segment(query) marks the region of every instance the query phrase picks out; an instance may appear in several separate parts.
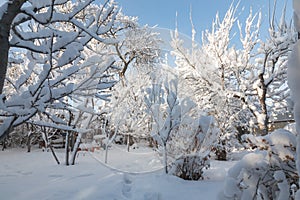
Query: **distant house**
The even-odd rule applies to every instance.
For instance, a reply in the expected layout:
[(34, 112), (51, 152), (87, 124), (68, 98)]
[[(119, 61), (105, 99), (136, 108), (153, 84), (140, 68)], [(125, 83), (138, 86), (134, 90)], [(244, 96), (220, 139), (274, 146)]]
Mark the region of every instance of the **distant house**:
[(271, 116), (269, 120), (269, 131), (272, 131), (278, 129), (283, 128), (287, 125), (295, 122), (294, 116), (292, 112), (287, 112), (285, 113), (279, 114), (275, 116)]

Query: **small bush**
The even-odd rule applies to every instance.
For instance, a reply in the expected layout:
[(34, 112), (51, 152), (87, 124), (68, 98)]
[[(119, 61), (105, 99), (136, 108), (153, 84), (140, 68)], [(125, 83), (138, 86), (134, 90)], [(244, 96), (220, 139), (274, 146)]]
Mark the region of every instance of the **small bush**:
[(170, 173), (181, 178), (185, 180), (198, 180), (203, 179), (203, 174), (204, 170), (209, 168), (210, 166), (209, 156), (206, 156), (202, 157), (198, 155), (184, 155), (179, 158), (173, 163), (171, 168)]

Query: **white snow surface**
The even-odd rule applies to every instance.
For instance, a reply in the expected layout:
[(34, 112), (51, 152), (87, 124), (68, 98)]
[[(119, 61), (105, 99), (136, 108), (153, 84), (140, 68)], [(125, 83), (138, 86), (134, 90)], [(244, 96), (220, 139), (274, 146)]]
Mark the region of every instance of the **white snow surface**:
[[(30, 153), (26, 153), (24, 149), (11, 149), (0, 152), (1, 165), (0, 166), (0, 199), (11, 200), (30, 200), (37, 199), (44, 200), (48, 199), (55, 200), (68, 199), (77, 200), (81, 199), (122, 200), (181, 200), (186, 199), (190, 200), (209, 199), (217, 199), (218, 192), (222, 189), (225, 175), (227, 170), (233, 165), (233, 162), (225, 161), (227, 162), (213, 161), (210, 168), (205, 174), (205, 180), (201, 181), (185, 181), (176, 177), (165, 175), (163, 170), (158, 170), (147, 173), (127, 173), (120, 171), (113, 170), (103, 164), (93, 157), (91, 153), (87, 152), (79, 152), (76, 165), (73, 166), (57, 165), (54, 160), (50, 152), (43, 152), (39, 149), (35, 149)], [(109, 159), (124, 165), (135, 162), (128, 156), (118, 156), (118, 153), (109, 152)], [(61, 162), (64, 157), (63, 150), (55, 150)], [(142, 159), (138, 164), (142, 168), (148, 163)]]

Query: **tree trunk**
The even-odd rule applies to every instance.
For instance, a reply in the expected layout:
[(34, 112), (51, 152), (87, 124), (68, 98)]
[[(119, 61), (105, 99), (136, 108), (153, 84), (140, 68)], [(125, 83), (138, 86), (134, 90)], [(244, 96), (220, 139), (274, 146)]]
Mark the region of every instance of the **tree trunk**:
[(27, 144), (27, 151), (28, 153), (31, 152), (31, 140), (33, 133), (32, 132), (28, 134), (27, 139), (26, 146)]
[(0, 94), (2, 94), (5, 81), (8, 63), (8, 57), (10, 45), (9, 44), (9, 39), (11, 27), (13, 21), (16, 16), (20, 13), (20, 9), (22, 6), (26, 1), (27, 0), (11, 0), (13, 1), (8, 1), (7, 11), (3, 14), (2, 18), (0, 18), (0, 67)]
[(74, 150), (75, 143), (76, 139), (75, 133), (73, 131), (70, 135), (70, 151), (73, 152)]
[[(78, 133), (78, 135), (76, 139), (76, 141), (74, 145), (71, 157), (71, 165), (74, 165), (75, 164), (76, 156), (78, 152), (78, 149), (80, 145), (81, 141), (82, 133)], [(74, 136), (74, 133), (73, 134)]]
[(105, 164), (107, 164), (108, 158), (108, 143), (106, 143), (105, 146)]
[(59, 166), (60, 162), (58, 158), (55, 153), (51, 143), (50, 142), (49, 147), (50, 149), (52, 154), (56, 161)]
[(46, 130), (45, 126), (44, 128), (43, 126), (43, 133), (42, 131), (44, 142), (45, 140), (45, 148), (48, 148), (49, 147), (53, 156), (55, 159), (58, 165), (60, 164), (60, 163), (57, 156), (56, 155), (53, 148), (51, 143), (49, 142), (48, 137)]
[(263, 124), (260, 124), (263, 126), (261, 127), (263, 132), (262, 136), (263, 135), (267, 135), (268, 133), (268, 117), (266, 101), (267, 87), (265, 84), (265, 80), (264, 79), (263, 74), (260, 74), (259, 76), (261, 87), (260, 89), (262, 90), (262, 94), (260, 96), (259, 94), (259, 99), (262, 111), (262, 113), (265, 117), (264, 118)]
[(65, 140), (65, 163), (68, 167), (69, 163), (69, 132), (67, 132)]
[(164, 143), (164, 148), (163, 149), (164, 153), (163, 151), (164, 156), (163, 157), (164, 161), (165, 173), (168, 174), (168, 163), (167, 159), (168, 161), (167, 154), (167, 150), (166, 143)]
[(6, 141), (7, 137), (4, 137), (2, 140), (2, 146), (3, 144), (2, 151), (3, 151), (7, 148), (6, 145)]
[(127, 152), (131, 151), (130, 150), (130, 135), (128, 133), (127, 138)]

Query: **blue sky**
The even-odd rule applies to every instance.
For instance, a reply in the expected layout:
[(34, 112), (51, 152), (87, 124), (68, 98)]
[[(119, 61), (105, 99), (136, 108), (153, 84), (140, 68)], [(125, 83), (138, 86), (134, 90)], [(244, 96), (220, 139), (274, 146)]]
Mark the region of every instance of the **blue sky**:
[[(141, 25), (147, 24), (151, 26), (157, 25), (162, 28), (173, 29), (175, 28), (176, 11), (178, 14), (178, 19), (177, 17), (179, 31), (190, 36), (191, 30), (191, 26), (189, 20), (190, 6), (192, 9), (192, 15), (194, 24), (199, 35), (202, 31), (211, 27), (212, 20), (215, 18), (217, 12), (219, 12), (221, 18), (223, 17), (233, 0), (116, 0), (122, 8), (124, 14), (132, 16), (138, 16)], [(272, 6), (274, 0), (241, 0), (239, 8), (241, 22), (248, 14), (251, 6), (255, 12), (261, 9), (263, 16), (263, 25), (267, 31), (268, 19), (269, 1), (270, 1)], [(280, 13), (285, 1), (286, 0), (277, 0), (277, 9)], [(288, 4), (287, 12), (290, 18), (292, 11), (292, 0), (287, 0)], [(244, 11), (241, 10), (244, 6)]]

